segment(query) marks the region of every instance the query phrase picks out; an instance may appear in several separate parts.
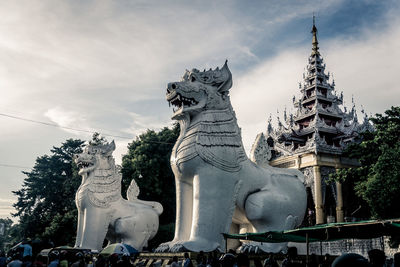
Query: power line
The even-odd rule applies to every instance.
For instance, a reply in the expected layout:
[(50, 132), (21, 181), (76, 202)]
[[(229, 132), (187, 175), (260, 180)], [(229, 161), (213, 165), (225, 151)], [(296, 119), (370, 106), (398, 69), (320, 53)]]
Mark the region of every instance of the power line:
[[(0, 113), (0, 116), (6, 117), (10, 118), (24, 121), (29, 122), (40, 124), (53, 127), (59, 128), (76, 131), (89, 133), (93, 134), (96, 132), (94, 131), (93, 131), (85, 129), (74, 128), (65, 126), (61, 126), (57, 124), (40, 121), (21, 117), (7, 114), (3, 113)], [(107, 134), (101, 133), (103, 136), (107, 136), (112, 137), (124, 139), (133, 139), (133, 137), (122, 136), (118, 135)]]
[[(44, 125), (59, 128), (77, 131), (89, 133), (93, 134), (97, 132), (96, 131), (92, 131), (85, 129), (73, 128), (71, 127), (61, 126), (57, 124), (45, 122), (37, 120), (30, 119), (3, 113), (0, 113), (0, 116), (2, 116), (14, 119), (30, 122)], [(125, 136), (115, 135), (101, 133), (102, 136), (106, 136), (124, 139), (128, 139), (131, 140), (135, 138), (133, 137), (129, 137)], [(148, 143), (165, 144), (174, 144), (174, 143), (158, 141), (140, 140), (140, 142)]]
[(5, 167), (15, 168), (26, 169), (31, 169), (31, 167), (16, 165), (8, 164), (4, 164), (0, 163), (0, 166)]

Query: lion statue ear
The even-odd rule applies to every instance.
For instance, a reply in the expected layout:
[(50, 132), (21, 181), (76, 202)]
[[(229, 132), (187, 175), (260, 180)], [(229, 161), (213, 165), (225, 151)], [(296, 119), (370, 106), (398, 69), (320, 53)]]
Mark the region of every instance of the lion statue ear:
[(222, 75), (225, 81), (218, 87), (218, 92), (222, 94), (227, 94), (232, 86), (232, 75), (227, 64), (228, 60), (226, 60), (223, 67), (221, 69), (221, 77)]
[(108, 155), (112, 155), (112, 154), (116, 147), (114, 140), (110, 143), (105, 145), (104, 154)]
[(110, 143), (110, 150), (114, 151), (116, 147), (114, 140)]

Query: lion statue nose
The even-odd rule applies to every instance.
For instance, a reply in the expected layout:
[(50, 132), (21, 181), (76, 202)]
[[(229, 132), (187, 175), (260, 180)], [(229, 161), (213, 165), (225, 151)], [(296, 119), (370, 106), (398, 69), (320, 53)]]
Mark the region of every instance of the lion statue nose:
[(175, 90), (177, 88), (177, 84), (175, 83), (168, 83), (167, 91), (170, 92), (171, 90)]

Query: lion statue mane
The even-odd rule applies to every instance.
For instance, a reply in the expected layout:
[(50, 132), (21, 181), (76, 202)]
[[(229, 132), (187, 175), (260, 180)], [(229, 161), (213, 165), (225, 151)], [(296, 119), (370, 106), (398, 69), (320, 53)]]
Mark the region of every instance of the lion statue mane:
[(158, 230), (159, 222), (159, 216), (162, 212), (163, 208), (161, 204), (157, 202), (138, 200), (139, 188), (133, 179), (127, 191), (127, 200), (121, 197), (121, 181), (122, 177), (117, 167), (116, 167), (112, 153), (115, 149), (115, 144), (113, 140), (111, 143), (93, 144), (86, 146), (81, 154), (76, 155), (75, 161), (79, 169), (79, 173), (82, 177), (82, 182), (76, 193), (76, 204), (78, 211), (78, 223), (75, 247), (97, 250), (101, 249), (105, 237), (111, 243), (124, 243), (130, 245), (140, 251), (147, 245), (148, 240), (154, 237)]
[[(240, 130), (230, 101), (229, 92), (232, 85), (232, 76), (226, 61), (223, 67), (202, 72), (196, 69), (186, 71), (181, 81), (169, 83), (166, 92), (167, 101), (174, 106), (172, 118), (180, 123), (180, 135), (173, 149), (170, 160), (176, 183), (176, 216), (175, 235), (173, 241), (161, 244), (156, 250), (160, 252), (203, 251), (225, 250), (222, 233), (264, 232), (266, 231), (292, 229), (302, 222), (306, 207), (306, 192), (303, 183), (304, 177), (299, 170), (274, 168), (266, 164), (258, 165), (247, 158), (242, 142)], [(272, 252), (277, 252), (286, 248), (286, 244), (248, 243), (242, 244), (242, 249), (256, 248)]]

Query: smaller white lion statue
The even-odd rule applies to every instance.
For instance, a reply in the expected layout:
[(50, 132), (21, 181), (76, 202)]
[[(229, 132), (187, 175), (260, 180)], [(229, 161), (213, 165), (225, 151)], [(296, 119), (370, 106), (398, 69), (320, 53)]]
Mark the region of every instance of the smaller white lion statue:
[(138, 200), (139, 188), (133, 179), (127, 192), (127, 196), (128, 200), (122, 198), (121, 193), (121, 181), (122, 177), (115, 164), (112, 153), (115, 149), (115, 144), (113, 140), (111, 143), (99, 144), (88, 144), (82, 153), (76, 156), (75, 161), (79, 169), (79, 173), (82, 177), (82, 182), (76, 194), (76, 205), (78, 209), (78, 223), (75, 247), (92, 249), (93, 250), (101, 250), (105, 237), (111, 243), (124, 243), (130, 245), (140, 251), (145, 246), (147, 246), (148, 240), (154, 237), (158, 230), (159, 224), (159, 216), (162, 212), (163, 208), (161, 204), (157, 202)]

